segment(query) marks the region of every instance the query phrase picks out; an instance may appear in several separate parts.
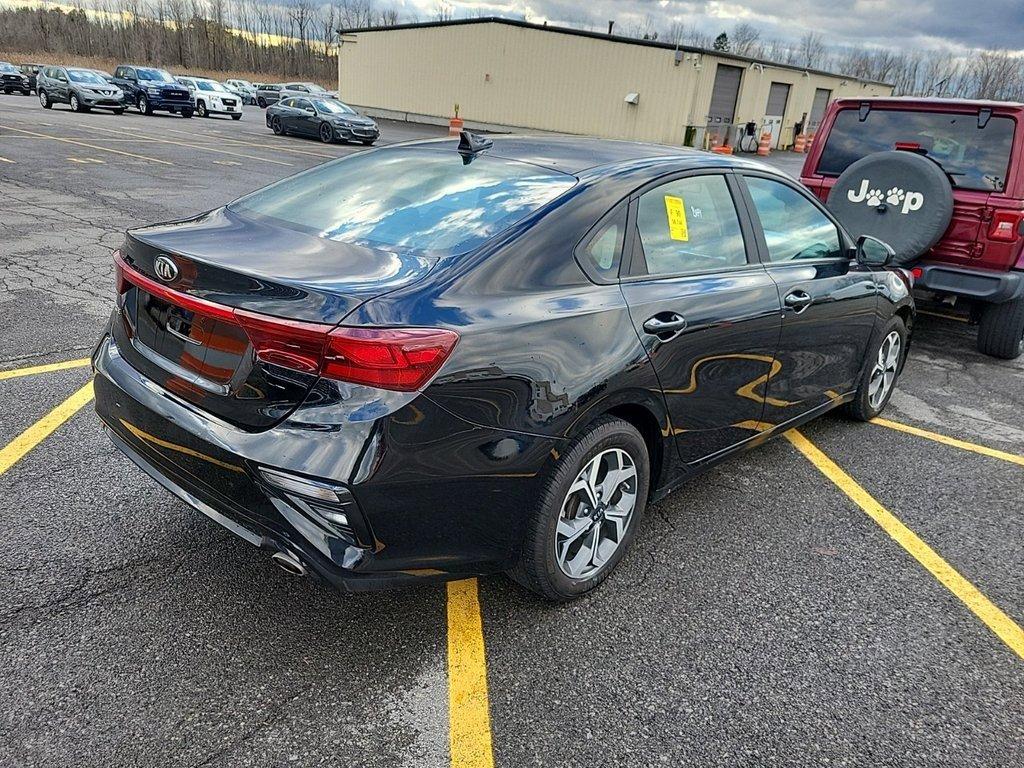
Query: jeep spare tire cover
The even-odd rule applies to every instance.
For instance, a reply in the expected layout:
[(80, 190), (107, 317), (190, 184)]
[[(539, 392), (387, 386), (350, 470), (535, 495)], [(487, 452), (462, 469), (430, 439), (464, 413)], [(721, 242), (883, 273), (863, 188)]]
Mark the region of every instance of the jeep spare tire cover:
[(853, 237), (870, 235), (889, 244), (895, 251), (894, 264), (909, 265), (925, 254), (942, 236), (949, 225), (953, 211), (953, 192), (946, 174), (938, 164), (921, 155), (907, 151), (886, 151), (869, 155), (851, 164), (838, 178), (828, 197), (827, 206)]

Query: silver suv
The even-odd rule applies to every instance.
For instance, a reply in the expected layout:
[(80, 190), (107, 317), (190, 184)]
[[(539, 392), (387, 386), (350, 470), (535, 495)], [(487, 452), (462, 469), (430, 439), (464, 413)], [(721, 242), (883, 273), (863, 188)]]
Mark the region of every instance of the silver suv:
[(56, 103), (67, 103), (75, 112), (87, 112), (94, 108), (109, 109), (120, 116), (125, 110), (124, 92), (116, 85), (112, 84), (91, 69), (55, 66), (47, 66), (40, 70), (37, 76), (36, 88), (40, 104), (48, 110)]

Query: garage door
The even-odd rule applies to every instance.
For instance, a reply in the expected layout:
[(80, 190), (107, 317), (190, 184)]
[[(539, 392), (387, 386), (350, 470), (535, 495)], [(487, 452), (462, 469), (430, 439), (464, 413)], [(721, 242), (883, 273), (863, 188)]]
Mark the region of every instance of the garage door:
[(809, 131), (816, 131), (820, 124), (831, 97), (831, 91), (827, 89), (816, 89), (811, 111), (809, 118)]
[(790, 89), (790, 84), (774, 82), (771, 84), (765, 114), (768, 116), (784, 116), (788, 100)]
[(709, 112), (709, 123), (733, 123), (743, 68), (719, 64), (716, 73)]

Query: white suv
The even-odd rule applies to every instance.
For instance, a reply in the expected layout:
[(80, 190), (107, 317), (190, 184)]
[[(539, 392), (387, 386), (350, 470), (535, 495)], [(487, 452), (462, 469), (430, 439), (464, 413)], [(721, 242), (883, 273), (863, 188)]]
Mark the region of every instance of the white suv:
[(208, 117), (215, 114), (221, 114), (230, 115), (235, 121), (242, 118), (242, 109), (241, 98), (219, 82), (211, 79), (187, 76), (179, 76), (174, 79), (189, 88), (195, 102), (195, 114), (200, 117)]
[(256, 88), (253, 83), (245, 80), (237, 79), (229, 79), (223, 82), (229, 89), (238, 94), (243, 98), (243, 103), (248, 104), (256, 104)]

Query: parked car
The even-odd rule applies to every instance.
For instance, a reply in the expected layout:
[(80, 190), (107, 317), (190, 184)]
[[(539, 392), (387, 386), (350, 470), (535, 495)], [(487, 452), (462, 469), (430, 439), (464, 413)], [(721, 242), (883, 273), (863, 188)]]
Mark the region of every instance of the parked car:
[(648, 505), (723, 459), (842, 405), (858, 420), (883, 411), (903, 365), (915, 312), (905, 274), (884, 267), (893, 250), (869, 237), (855, 242), (814, 197), (790, 177), (756, 162), (678, 148), (580, 138), (486, 138), (464, 133), (460, 139), (420, 142), (356, 153), (294, 175), (216, 210), (183, 220), (131, 229), (115, 254), (117, 304), (94, 356), (96, 411), (116, 446), (169, 491), (270, 555), (288, 573), (311, 573), (337, 586), (360, 589), (509, 570), (522, 583), (553, 600), (577, 597), (599, 584), (623, 557)]
[(257, 106), (263, 109), (267, 108), (271, 104), (276, 103), (280, 98), (280, 93), (282, 86), (279, 84), (259, 84), (257, 88), (256, 99)]
[(124, 91), (126, 103), (137, 107), (143, 114), (150, 115), (155, 111), (164, 111), (188, 118), (192, 117), (195, 106), (188, 89), (179, 83), (165, 70), (155, 68), (132, 65), (118, 65), (113, 75), (114, 82)]
[(193, 98), (195, 106), (195, 114), (201, 117), (208, 117), (218, 114), (229, 115), (235, 120), (240, 120), (242, 116), (242, 107), (241, 98), (227, 89), (223, 84), (212, 79), (188, 76), (177, 76), (176, 81), (188, 88)]
[(978, 327), (977, 344), (980, 352), (1009, 360), (1024, 353), (1024, 131), (1017, 129), (1024, 121), (1024, 104), (923, 98), (838, 99), (829, 107), (802, 171), (801, 180), (832, 208), (853, 234), (873, 234), (892, 243), (900, 263), (913, 268), (918, 292), (959, 306), (966, 305)]
[(0, 86), (5, 94), (9, 94), (13, 92), (17, 92), (25, 95), (29, 95), (31, 91), (29, 77), (21, 72), (18, 68), (11, 63), (0, 61)]
[(93, 69), (91, 70), (108, 82), (112, 84), (116, 84), (112, 75), (106, 71), (97, 69)]
[(228, 88), (243, 98), (243, 104), (256, 104), (256, 89), (254, 85), (246, 80), (236, 79), (229, 79), (223, 82)]
[(376, 142), (380, 134), (379, 127), (373, 119), (359, 114), (356, 110), (339, 101), (328, 99), (289, 97), (267, 108), (265, 116), (266, 124), (277, 135), (294, 134), (320, 138), (325, 143), (340, 141), (357, 141), (369, 146)]
[(27, 77), (29, 81), (29, 87), (31, 92), (35, 92), (38, 72), (46, 65), (33, 63), (24, 63), (18, 66), (21, 73)]
[(40, 103), (45, 109), (51, 109), (54, 104), (67, 103), (74, 112), (87, 112), (94, 108), (108, 109), (119, 115), (125, 111), (125, 95), (118, 87), (109, 83), (90, 69), (58, 66), (45, 66), (37, 75), (37, 92)]
[(284, 98), (288, 96), (308, 96), (325, 99), (328, 98), (338, 98), (338, 91), (330, 91), (312, 82), (293, 82), (282, 85), (280, 98)]

